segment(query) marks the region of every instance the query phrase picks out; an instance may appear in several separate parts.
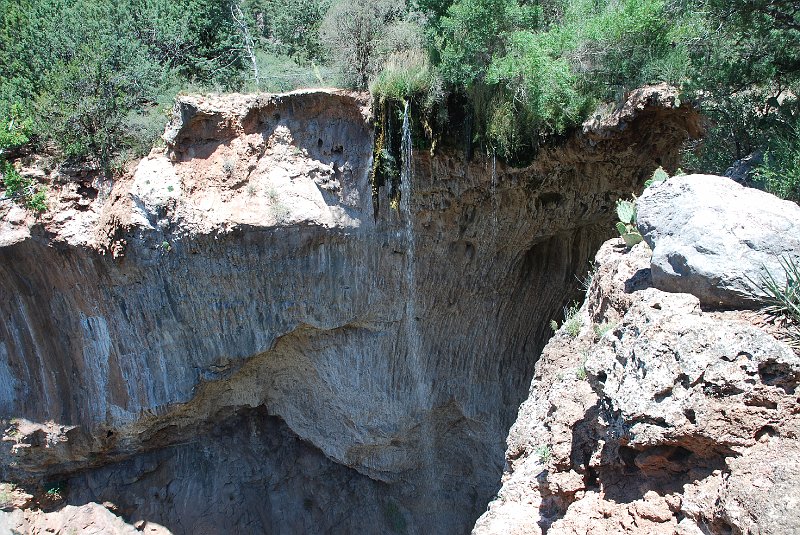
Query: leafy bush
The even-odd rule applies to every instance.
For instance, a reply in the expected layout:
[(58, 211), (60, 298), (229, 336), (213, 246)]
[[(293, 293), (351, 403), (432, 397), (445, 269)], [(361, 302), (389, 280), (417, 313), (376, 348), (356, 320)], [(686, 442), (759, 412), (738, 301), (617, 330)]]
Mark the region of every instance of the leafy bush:
[(108, 172), (112, 156), (131, 133), (126, 126), (126, 119), (130, 111), (155, 95), (158, 76), (158, 67), (148, 60), (142, 50), (127, 46), (119, 41), (108, 43), (94, 41), (79, 49), (75, 57), (66, 63), (60, 63), (44, 80), (44, 91), (37, 104), (39, 129), (42, 134), (59, 142), (67, 156), (82, 158), (95, 154), (102, 165)]
[(503, 34), (516, 28), (530, 28), (537, 25), (538, 9), (534, 7), (521, 6), (514, 0), (457, 0), (450, 5), (443, 17), (438, 22), (438, 34), (436, 44), (440, 58), (439, 68), (445, 81), (454, 86), (468, 88), (482, 81), (494, 55), (503, 51)]
[(789, 130), (788, 135), (776, 135), (769, 142), (770, 147), (765, 154), (763, 163), (755, 169), (754, 178), (756, 183), (760, 185), (767, 191), (781, 198), (800, 202), (800, 132), (794, 127)]
[(19, 103), (14, 103), (5, 110), (0, 111), (0, 156), (5, 149), (20, 146), (28, 143), (32, 128), (32, 120), (25, 116), (25, 112)]
[(485, 143), (489, 149), (509, 161), (520, 163), (527, 161), (523, 154), (532, 154), (540, 144), (577, 126), (596, 105), (598, 99), (621, 98), (627, 90), (649, 82), (679, 81), (685, 77), (689, 64), (688, 48), (683, 44), (694, 29), (693, 24), (678, 24), (687, 17), (672, 16), (662, 0), (632, 0), (610, 1), (580, 0), (568, 2), (519, 2), (515, 0), (461, 0), (439, 3), (431, 1), (423, 2), (429, 9), (434, 63), (450, 89), (467, 94), (474, 107), (475, 139)]
[(516, 32), (510, 35), (506, 53), (491, 62), (485, 81), (501, 88), (501, 97), (496, 99), (491, 109), (487, 130), (489, 141), (504, 156), (508, 157), (531, 141), (537, 142), (539, 137), (544, 135), (559, 134), (579, 123), (593, 104), (593, 99), (580, 91), (578, 78), (572, 70), (568, 60), (565, 56), (571, 37), (558, 30), (544, 33)]
[(46, 203), (46, 194), (44, 190), (35, 184), (31, 178), (21, 176), (16, 170), (10, 162), (2, 162), (0, 169), (2, 172), (3, 183), (5, 190), (5, 199), (14, 200), (33, 212), (38, 213), (44, 212), (47, 208)]
[(588, 375), (584, 364), (583, 366), (578, 367), (575, 372), (575, 376), (577, 380), (582, 381), (587, 380)]
[(616, 327), (616, 324), (612, 323), (605, 322), (600, 324), (595, 324), (593, 327), (596, 338), (600, 339), (604, 337), (605, 335)]
[(772, 163), (767, 166), (764, 183), (776, 192), (788, 189), (781, 186), (783, 176), (791, 182), (791, 176), (776, 172), (790, 163), (791, 158), (782, 156), (784, 148), (775, 143), (775, 138), (788, 139), (793, 135), (785, 127), (795, 125), (799, 110), (797, 96), (800, 92), (800, 57), (796, 52), (800, 46), (800, 15), (795, 2), (763, 0), (706, 0), (697, 37), (689, 48), (692, 66), (686, 89), (697, 101), (712, 123), (704, 143), (686, 157), (686, 165), (699, 170), (722, 173), (734, 162), (757, 152), (772, 152)]
[(333, 4), (320, 25), (320, 40), (330, 60), (341, 74), (343, 83), (359, 89), (367, 89), (370, 81), (380, 68), (383, 60), (379, 53), (381, 42), (389, 25), (402, 19), (404, 9), (392, 0), (339, 0)]
[(576, 275), (576, 279), (577, 279), (580, 285), (580, 290), (584, 292), (588, 292), (590, 288), (599, 267), (600, 266), (593, 261), (590, 261), (589, 268), (584, 276), (580, 277)]
[(571, 338), (576, 338), (580, 333), (583, 323), (580, 314), (580, 309), (577, 303), (573, 303), (573, 304), (564, 308), (563, 312), (564, 316), (564, 320), (560, 327), (556, 321), (552, 320), (550, 324), (551, 328), (555, 331), (559, 330), (559, 328), (563, 328), (567, 335)]
[(686, 63), (685, 51), (679, 47), (673, 47), (674, 41), (671, 34), (673, 19), (667, 14), (663, 0), (623, 0), (619, 2), (607, 2), (603, 9), (596, 9), (586, 6), (570, 14), (570, 24), (578, 36), (579, 43), (572, 58), (577, 71), (584, 73), (596, 88), (600, 96), (607, 97), (649, 83), (662, 81), (677, 82), (682, 78), (683, 71), (678, 65)]
[(534, 449), (534, 453), (537, 457), (541, 463), (546, 464), (552, 456), (552, 448), (548, 445), (544, 444), (538, 446)]

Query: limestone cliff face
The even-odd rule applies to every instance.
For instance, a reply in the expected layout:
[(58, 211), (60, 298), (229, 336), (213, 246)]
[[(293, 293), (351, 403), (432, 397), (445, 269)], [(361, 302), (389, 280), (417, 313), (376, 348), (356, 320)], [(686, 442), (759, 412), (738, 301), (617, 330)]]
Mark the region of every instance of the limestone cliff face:
[[(112, 185), (55, 183), (51, 214), (35, 224), (17, 208), (4, 207), (0, 229), (0, 414), (4, 421), (0, 476), (35, 494), (39, 484), (62, 480), (63, 499), (72, 505), (109, 501), (126, 521), (159, 524), (176, 533), (347, 531), (466, 532), (498, 487), (505, 436), (528, 389), (536, 360), (548, 336), (548, 323), (570, 296), (575, 277), (609, 233), (614, 199), (638, 189), (656, 165), (674, 166), (681, 141), (697, 133), (697, 117), (689, 107), (676, 107), (674, 92), (659, 86), (638, 92), (615, 115), (595, 120), (560, 146), (544, 149), (529, 168), (515, 169), (479, 156), (467, 162), (461, 154), (413, 152), (410, 197), (396, 210), (387, 201), (374, 208), (370, 180), (373, 140), (369, 103), (365, 96), (333, 90), (268, 96), (182, 97), (165, 135), (166, 147), (141, 161), (134, 171)], [(30, 529), (46, 520), (18, 510), (4, 520)]]

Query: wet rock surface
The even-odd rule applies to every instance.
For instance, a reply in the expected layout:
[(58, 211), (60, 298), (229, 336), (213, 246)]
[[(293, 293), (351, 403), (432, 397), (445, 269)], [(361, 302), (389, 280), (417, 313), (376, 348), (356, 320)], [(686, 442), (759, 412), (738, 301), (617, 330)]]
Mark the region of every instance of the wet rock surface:
[(800, 355), (752, 322), (753, 315), (745, 312), (703, 312), (697, 296), (664, 292), (651, 286), (651, 253), (644, 242), (628, 251), (620, 240), (610, 240), (597, 253), (598, 267), (580, 312), (581, 332), (572, 338), (563, 327), (549, 343), (537, 365), (529, 399), (523, 405), (508, 438), (507, 465), (501, 491), (477, 523), (472, 533), (579, 534), (643, 533), (652, 534), (794, 533), (800, 531), (800, 519), (792, 510), (800, 497), (793, 485), (799, 467), (797, 455), (800, 405), (796, 392), (800, 371)]
[[(674, 166), (681, 141), (697, 132), (697, 115), (687, 106), (675, 106), (675, 92), (662, 87), (636, 94), (627, 110), (553, 148), (544, 148), (530, 168), (515, 169), (479, 156), (468, 162), (460, 153), (414, 150), (410, 202), (397, 209), (383, 201), (375, 210), (369, 175), (373, 147), (369, 105), (364, 95), (331, 90), (272, 96), (187, 97), (177, 103), (176, 118), (165, 134), (166, 149), (150, 156), (78, 211), (72, 186), (54, 190), (50, 214), (36, 223), (10, 207), (0, 218), (0, 380), (0, 412), (5, 432), (0, 448), (0, 477), (37, 496), (44, 485), (64, 481), (64, 504), (79, 507), (109, 501), (128, 525), (159, 525), (178, 533), (213, 532), (207, 530), (301, 532), (318, 525), (321, 531), (458, 533), (467, 531), (496, 490), (502, 467), (503, 438), (527, 392), (535, 362), (550, 333), (547, 324), (563, 305), (590, 256), (611, 231), (614, 201), (638, 188), (657, 165)], [(51, 521), (26, 512), (31, 533)], [(570, 493), (577, 483), (569, 476), (559, 485)]]

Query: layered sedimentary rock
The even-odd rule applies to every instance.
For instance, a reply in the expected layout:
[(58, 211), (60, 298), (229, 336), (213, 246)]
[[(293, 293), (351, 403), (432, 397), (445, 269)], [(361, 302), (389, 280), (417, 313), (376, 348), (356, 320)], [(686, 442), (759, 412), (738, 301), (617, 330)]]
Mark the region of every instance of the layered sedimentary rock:
[[(560, 146), (542, 149), (532, 165), (518, 170), (478, 155), (469, 162), (459, 152), (414, 151), (400, 208), (387, 201), (375, 206), (370, 181), (373, 141), (369, 104), (363, 95), (331, 90), (268, 96), (182, 97), (165, 135), (166, 147), (141, 161), (133, 172), (112, 183), (56, 183), (50, 214), (35, 223), (18, 208), (5, 206), (0, 228), (0, 409), (5, 431), (0, 452), (3, 479), (17, 484), (17, 494), (54, 508), (105, 502), (129, 523), (160, 525), (176, 533), (345, 531), (457, 533), (467, 531), (497, 488), (502, 466), (503, 439), (524, 397), (549, 328), (592, 254), (608, 235), (615, 199), (638, 189), (657, 165), (674, 166), (681, 141), (698, 133), (697, 116), (665, 86), (639, 91), (614, 115), (596, 118)], [(33, 530), (48, 517), (19, 510), (1, 520)]]
[[(712, 286), (719, 296), (730, 289), (733, 275), (719, 276), (699, 268), (715, 264), (702, 256), (714, 257), (710, 243), (730, 244), (715, 251), (736, 258), (738, 274), (765, 269), (760, 254), (738, 255), (737, 236), (743, 239), (779, 208), (793, 209), (774, 197), (759, 192), (760, 205), (772, 203), (749, 221), (739, 221), (736, 200), (745, 192), (730, 180), (716, 177), (673, 178), (644, 195), (642, 228), (655, 248), (652, 253), (644, 242), (628, 250), (619, 238), (602, 246), (586, 300), (569, 328), (563, 326), (546, 347), (537, 365), (531, 390), (508, 437), (507, 466), (502, 489), (473, 529), (475, 534), (666, 534), (800, 533), (796, 482), (800, 474), (800, 402), (796, 396), (800, 377), (800, 354), (788, 346), (785, 325), (769, 322), (756, 312), (700, 306)], [(709, 236), (698, 238), (691, 279), (706, 278), (694, 285), (684, 280), (682, 288), (698, 293), (668, 293), (655, 287), (657, 270), (665, 257), (659, 250), (688, 251), (674, 246), (687, 238), (669, 231), (675, 226), (691, 227), (683, 208), (694, 202), (700, 203), (694, 224), (707, 219), (707, 211), (716, 210), (719, 221), (706, 226)], [(695, 191), (709, 187), (716, 191), (714, 198), (696, 199)], [(766, 250), (754, 236), (753, 251)], [(778, 265), (773, 275), (776, 280), (784, 274)]]

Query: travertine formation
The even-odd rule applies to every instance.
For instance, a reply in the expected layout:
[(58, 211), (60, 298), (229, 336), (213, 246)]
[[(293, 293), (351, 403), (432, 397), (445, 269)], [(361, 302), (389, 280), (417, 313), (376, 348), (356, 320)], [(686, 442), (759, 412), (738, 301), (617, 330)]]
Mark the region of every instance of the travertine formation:
[[(779, 328), (766, 324), (757, 312), (701, 308), (701, 299), (689, 293), (670, 293), (654, 288), (656, 269), (664, 259), (642, 243), (628, 251), (619, 238), (606, 243), (597, 255), (597, 268), (578, 317), (580, 332), (563, 327), (546, 347), (536, 369), (530, 392), (509, 435), (503, 488), (476, 525), (474, 534), (739, 534), (754, 533), (779, 534), (800, 532), (798, 477), (800, 473), (800, 400), (796, 397), (800, 376), (800, 356), (783, 341)], [(670, 230), (691, 226), (685, 206), (705, 204), (695, 191), (712, 188), (717, 195), (706, 203), (717, 210), (718, 221), (705, 226), (709, 236), (698, 237), (691, 281), (708, 275), (700, 269), (702, 255), (724, 255), (725, 247), (703, 248), (703, 244), (735, 243), (756, 224), (781, 224), (781, 220), (764, 222), (779, 207), (790, 210), (782, 201), (757, 192), (761, 205), (774, 205), (746, 221), (737, 222), (737, 201), (745, 192), (727, 178), (697, 176), (673, 179), (643, 195), (644, 222), (639, 226), (658, 250), (674, 251), (678, 242), (691, 249), (686, 237)], [(759, 272), (762, 255), (741, 256), (731, 247), (738, 273)], [(702, 297), (717, 284), (718, 295), (731, 288), (725, 277), (710, 277), (695, 286)], [(752, 238), (754, 252), (764, 252), (763, 240)], [(699, 232), (703, 209), (699, 207), (695, 229)], [(684, 279), (682, 288), (695, 288)], [(720, 265), (731, 258), (713, 260)]]
[[(478, 155), (468, 162), (461, 153), (414, 150), (409, 203), (373, 205), (370, 176), (374, 140), (367, 97), (335, 90), (256, 96), (182, 97), (165, 135), (165, 144), (117, 181), (54, 179), (50, 213), (39, 222), (7, 204), (0, 215), (0, 409), (4, 433), (0, 448), (0, 477), (17, 485), (0, 498), (13, 513), (0, 514), (0, 523), (33, 532), (62, 522), (70, 507), (105, 503), (130, 526), (181, 533), (420, 532), (455, 533), (467, 531), (496, 491), (502, 468), (503, 440), (528, 389), (536, 360), (550, 333), (548, 323), (570, 297), (575, 277), (612, 229), (614, 200), (639, 188), (657, 165), (674, 166), (681, 141), (698, 133), (696, 113), (665, 86), (636, 91), (619, 113), (595, 119), (560, 146), (542, 149), (532, 166), (518, 170)], [(97, 520), (108, 515), (83, 511)]]

